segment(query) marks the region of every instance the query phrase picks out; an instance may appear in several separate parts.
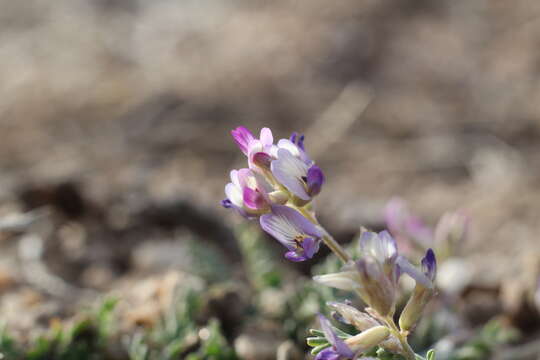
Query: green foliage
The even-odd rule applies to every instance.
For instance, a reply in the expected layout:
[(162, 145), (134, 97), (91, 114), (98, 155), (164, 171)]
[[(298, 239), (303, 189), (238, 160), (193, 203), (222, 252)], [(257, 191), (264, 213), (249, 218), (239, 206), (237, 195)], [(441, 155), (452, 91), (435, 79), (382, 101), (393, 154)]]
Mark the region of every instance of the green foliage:
[(519, 338), (519, 334), (515, 329), (503, 326), (503, 324), (498, 320), (496, 319), (491, 321), (482, 328), (478, 334), (473, 337), (461, 347), (454, 351), (452, 355), (448, 358), (451, 360), (485, 360), (490, 359), (495, 350), (500, 346), (514, 341)]

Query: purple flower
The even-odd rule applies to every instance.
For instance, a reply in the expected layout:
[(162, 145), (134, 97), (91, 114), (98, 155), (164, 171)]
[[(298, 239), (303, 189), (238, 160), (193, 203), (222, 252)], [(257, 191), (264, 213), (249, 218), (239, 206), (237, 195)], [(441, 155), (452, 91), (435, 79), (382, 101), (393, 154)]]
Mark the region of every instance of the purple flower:
[(254, 165), (265, 167), (265, 166), (269, 167), (272, 157), (269, 153), (276, 152), (276, 147), (273, 143), (273, 138), (272, 131), (268, 128), (261, 128), (259, 139), (256, 138), (247, 128), (240, 126), (230, 132), (234, 140), (240, 149), (248, 158), (249, 167), (254, 169)]
[(317, 227), (303, 216), (297, 211), (289, 207), (280, 205), (274, 205), (271, 209), (271, 213), (261, 216), (260, 223), (263, 230), (272, 236), (289, 250), (284, 256), (289, 260), (297, 262), (306, 260), (312, 258), (319, 248), (320, 238), (324, 235)]
[[(342, 271), (338, 273), (323, 275), (314, 277), (315, 281), (326, 285), (345, 290), (357, 290), (366, 304), (377, 311), (380, 315), (385, 316), (393, 313), (397, 297), (398, 280), (401, 274), (406, 273), (418, 283), (427, 288), (433, 288), (433, 283), (428, 276), (409, 263), (407, 259), (398, 254), (396, 242), (386, 230), (379, 233), (365, 232), (360, 236), (359, 244), (360, 258), (356, 261), (345, 265)], [(431, 259), (426, 261), (431, 264)]]
[(325, 317), (319, 314), (318, 318), (323, 332), (331, 347), (326, 349), (322, 351), (316, 356), (315, 360), (333, 360), (352, 359), (355, 355), (353, 351), (347, 346), (343, 340), (339, 338), (332, 328), (330, 321)]
[(321, 169), (317, 166), (312, 164), (308, 164), (296, 156), (287, 149), (281, 147), (277, 153), (277, 160), (272, 161), (271, 166), (271, 171), (275, 178), (293, 194), (301, 200), (308, 201), (320, 192), (325, 179)]
[(226, 199), (222, 201), (222, 205), (226, 208), (234, 208), (242, 215), (246, 217), (254, 217), (270, 211), (271, 202), (271, 198), (269, 194), (273, 189), (263, 177), (249, 169), (244, 168), (239, 170), (232, 170), (230, 174), (231, 182), (225, 186)]

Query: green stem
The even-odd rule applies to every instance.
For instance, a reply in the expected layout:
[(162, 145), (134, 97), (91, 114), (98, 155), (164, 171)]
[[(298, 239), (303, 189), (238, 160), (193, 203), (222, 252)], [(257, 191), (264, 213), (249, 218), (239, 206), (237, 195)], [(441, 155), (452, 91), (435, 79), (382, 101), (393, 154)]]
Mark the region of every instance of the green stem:
[(408, 343), (406, 336), (400, 332), (392, 317), (387, 317), (386, 316), (385, 321), (390, 331), (400, 342), (404, 351), (404, 356), (409, 360), (416, 360), (416, 355), (415, 353)]

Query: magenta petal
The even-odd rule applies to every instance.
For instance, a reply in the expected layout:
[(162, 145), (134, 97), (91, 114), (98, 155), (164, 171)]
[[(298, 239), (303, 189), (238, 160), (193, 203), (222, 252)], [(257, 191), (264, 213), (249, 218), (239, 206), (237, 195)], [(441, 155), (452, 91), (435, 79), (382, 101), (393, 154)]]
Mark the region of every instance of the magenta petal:
[(261, 209), (265, 207), (266, 203), (264, 198), (261, 193), (258, 192), (248, 187), (244, 187), (243, 192), (243, 198), (244, 204), (248, 207), (252, 209)]
[(255, 139), (252, 133), (246, 128), (242, 126), (241, 126), (231, 131), (231, 135), (232, 135), (234, 140), (242, 152), (247, 155), (248, 153), (249, 143)]

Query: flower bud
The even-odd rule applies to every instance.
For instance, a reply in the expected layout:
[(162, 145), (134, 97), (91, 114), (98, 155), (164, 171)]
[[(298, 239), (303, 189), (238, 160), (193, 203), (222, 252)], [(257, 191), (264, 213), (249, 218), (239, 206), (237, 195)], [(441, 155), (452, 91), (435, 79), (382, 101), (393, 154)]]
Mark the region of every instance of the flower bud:
[(387, 338), (391, 334), (388, 328), (384, 326), (377, 326), (365, 331), (364, 331), (359, 334), (345, 340), (346, 345), (354, 352), (362, 351), (363, 352), (368, 350), (379, 344)]
[(426, 305), (430, 300), (434, 294), (434, 290), (426, 288), (420, 285), (417, 285), (414, 290), (401, 315), (399, 319), (399, 325), (401, 330), (405, 331), (409, 331), (413, 329), (421, 318), (424, 309)]
[(364, 331), (377, 326), (381, 324), (367, 314), (358, 310), (352, 306), (343, 303), (335, 302), (331, 302), (327, 304), (327, 305), (338, 313), (346, 323), (352, 325), (360, 331)]

